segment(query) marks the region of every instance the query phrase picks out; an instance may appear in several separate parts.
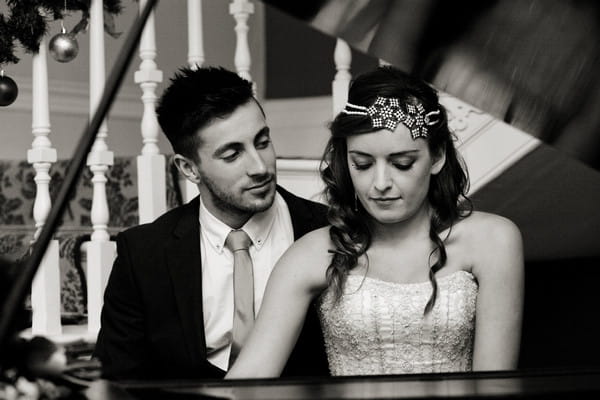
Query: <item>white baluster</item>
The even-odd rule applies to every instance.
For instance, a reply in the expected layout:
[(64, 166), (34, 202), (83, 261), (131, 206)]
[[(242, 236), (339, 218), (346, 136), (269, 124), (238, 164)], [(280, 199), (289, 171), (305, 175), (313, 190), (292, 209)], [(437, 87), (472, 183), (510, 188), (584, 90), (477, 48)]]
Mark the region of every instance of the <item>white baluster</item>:
[[(35, 239), (37, 239), (39, 233), (45, 222), (51, 207), (51, 201), (49, 189), (50, 178), (49, 171), (51, 166), (57, 159), (57, 154), (49, 139), (50, 130), (46, 40), (41, 40), (39, 52), (33, 56), (32, 71), (32, 133), (34, 137), (31, 148), (27, 154), (28, 162), (32, 164), (35, 170), (36, 195), (33, 212), (36, 230)], [(60, 318), (61, 307), (60, 294), (59, 247), (57, 240), (51, 240), (32, 283), (31, 303), (32, 307), (32, 334), (55, 335), (61, 334), (62, 330)]]
[(232, 15), (236, 22), (235, 28), (236, 34), (236, 45), (234, 59), (234, 63), (238, 74), (243, 78), (249, 81), (253, 81), (250, 74), (251, 58), (248, 40), (248, 34), (249, 28), (247, 22), (250, 15), (254, 13), (254, 5), (248, 0), (233, 0), (229, 6), (229, 13)]
[(336, 74), (332, 84), (333, 116), (335, 117), (344, 107), (347, 101), (349, 85), (351, 80), (351, 76), (350, 69), (352, 57), (351, 50), (348, 44), (344, 41), (338, 38), (337, 40), (334, 52), (334, 61), (336, 69)]
[(203, 44), (203, 34), (202, 11), (202, 0), (188, 0), (187, 4), (188, 10), (188, 65), (193, 69), (200, 67), (204, 64), (205, 58)]
[[(107, 229), (109, 218), (109, 211), (106, 196), (106, 173), (114, 161), (113, 152), (109, 150), (106, 141), (108, 134), (106, 119), (100, 127), (96, 138), (87, 160), (87, 164), (93, 173), (93, 199), (91, 213), (91, 219), (93, 227), (92, 241), (109, 241), (109, 236)], [(89, 88), (90, 94), (90, 116), (93, 116), (101, 98), (105, 83), (105, 68), (103, 14), (103, 0), (92, 0), (90, 7), (90, 22), (89, 26), (90, 42), (90, 84)]]
[[(188, 64), (191, 69), (196, 69), (202, 66), (205, 60), (203, 44), (203, 32), (202, 9), (202, 0), (188, 0), (187, 4), (188, 6)], [(186, 179), (184, 179), (178, 183), (182, 189), (182, 194), (184, 202), (187, 202), (198, 195), (199, 191), (196, 184)]]
[[(87, 160), (87, 164), (92, 172), (93, 195), (91, 213), (91, 219), (93, 230), (91, 241), (87, 246), (87, 292), (88, 332), (92, 335), (96, 335), (100, 327), (100, 315), (103, 303), (103, 294), (116, 252), (115, 244), (111, 242), (107, 229), (109, 220), (109, 211), (106, 193), (106, 174), (109, 168), (114, 162), (113, 152), (109, 150), (106, 141), (108, 133), (107, 122), (103, 121)], [(100, 101), (105, 84), (104, 27), (102, 0), (92, 0), (90, 7), (90, 21), (89, 25), (90, 43), (90, 114), (92, 118)]]
[[(155, 106), (157, 101), (156, 90), (157, 86), (163, 79), (162, 71), (158, 70), (155, 62), (156, 54), (154, 12), (152, 12), (147, 21), (142, 36), (139, 51), (141, 61), (139, 69), (134, 76), (135, 82), (139, 84), (143, 93), (141, 98), (144, 107), (141, 125), (143, 144), (141, 155), (137, 157), (139, 219), (140, 223), (150, 222), (166, 211), (166, 188), (165, 157), (159, 152), (158, 137), (160, 130), (155, 111)], [(140, 0), (139, 5), (141, 11), (144, 7), (147, 0)]]

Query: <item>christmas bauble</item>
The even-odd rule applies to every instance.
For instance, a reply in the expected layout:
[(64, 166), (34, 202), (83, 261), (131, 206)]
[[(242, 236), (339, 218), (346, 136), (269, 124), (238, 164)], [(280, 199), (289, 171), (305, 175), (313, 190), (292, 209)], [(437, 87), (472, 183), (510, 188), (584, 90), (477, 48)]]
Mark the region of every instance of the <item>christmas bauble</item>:
[(67, 33), (63, 32), (56, 35), (50, 40), (49, 45), (49, 51), (53, 58), (57, 61), (62, 63), (71, 61), (73, 59), (77, 56), (79, 50), (78, 43), (74, 35)]
[(0, 106), (7, 106), (13, 103), (17, 97), (18, 93), (18, 89), (17, 85), (14, 80), (7, 76), (0, 74)]

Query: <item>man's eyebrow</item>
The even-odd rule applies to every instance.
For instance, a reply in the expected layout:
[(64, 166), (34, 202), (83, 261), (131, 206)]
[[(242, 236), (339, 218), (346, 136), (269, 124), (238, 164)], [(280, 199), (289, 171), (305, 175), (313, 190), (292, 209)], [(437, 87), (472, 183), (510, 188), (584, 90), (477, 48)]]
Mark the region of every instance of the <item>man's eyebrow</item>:
[(255, 136), (255, 138), (257, 138), (261, 136), (268, 135), (269, 135), (270, 131), (270, 129), (268, 126), (264, 126), (263, 128), (259, 130)]
[[(217, 158), (225, 152), (229, 150), (237, 150), (243, 148), (243, 143), (239, 142), (228, 142), (221, 146), (216, 149), (213, 153), (213, 157)], [(265, 126), (259, 130), (254, 137), (255, 140), (262, 136), (269, 135), (270, 129), (268, 126)]]

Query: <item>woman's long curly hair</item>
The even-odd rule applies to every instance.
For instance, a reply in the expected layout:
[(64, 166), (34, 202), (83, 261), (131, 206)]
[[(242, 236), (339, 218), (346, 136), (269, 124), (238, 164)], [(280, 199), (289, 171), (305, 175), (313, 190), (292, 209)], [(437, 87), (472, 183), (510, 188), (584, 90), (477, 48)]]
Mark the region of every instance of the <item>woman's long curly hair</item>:
[[(431, 210), (431, 215), (429, 236), (434, 246), (429, 258), (430, 266), (429, 278), (433, 288), (432, 294), (424, 310), (426, 315), (433, 307), (437, 294), (437, 283), (434, 274), (445, 265), (447, 258), (444, 242), (440, 236), (441, 231), (450, 228), (460, 218), (470, 214), (472, 206), (466, 195), (468, 188), (468, 176), (454, 145), (454, 135), (449, 131), (446, 110), (439, 103), (437, 92), (425, 83), (392, 67), (386, 66), (358, 76), (350, 86), (348, 102), (356, 105), (371, 106), (378, 96), (398, 99), (405, 113), (407, 104), (422, 104), (426, 113), (438, 110), (437, 123), (428, 127), (428, 148), (433, 157), (445, 153), (446, 160), (440, 172), (431, 176), (427, 197)], [(327, 270), (328, 285), (333, 288), (336, 300), (342, 296), (344, 283), (349, 272), (357, 266), (363, 255), (368, 264), (367, 252), (372, 242), (371, 217), (356, 199), (347, 161), (347, 137), (374, 131), (370, 117), (340, 113), (330, 125), (331, 137), (327, 143), (321, 163), (321, 176), (325, 184), (324, 192), (329, 205), (328, 218), (330, 225), (330, 237), (335, 247), (331, 263)], [(431, 261), (437, 251), (437, 258), (431, 266)]]

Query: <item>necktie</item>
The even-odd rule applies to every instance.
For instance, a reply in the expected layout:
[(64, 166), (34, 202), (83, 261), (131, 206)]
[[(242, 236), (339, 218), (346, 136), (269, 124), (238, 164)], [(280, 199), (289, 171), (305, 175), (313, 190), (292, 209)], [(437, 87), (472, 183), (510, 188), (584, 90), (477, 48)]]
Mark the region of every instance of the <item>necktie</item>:
[(234, 311), (232, 331), (232, 343), (229, 361), (230, 367), (237, 357), (245, 340), (247, 337), (254, 323), (254, 296), (253, 273), (252, 261), (248, 250), (251, 243), (251, 241), (247, 234), (242, 230), (232, 230), (229, 234), (225, 242), (225, 246), (233, 253), (234, 259), (233, 277), (234, 297)]

